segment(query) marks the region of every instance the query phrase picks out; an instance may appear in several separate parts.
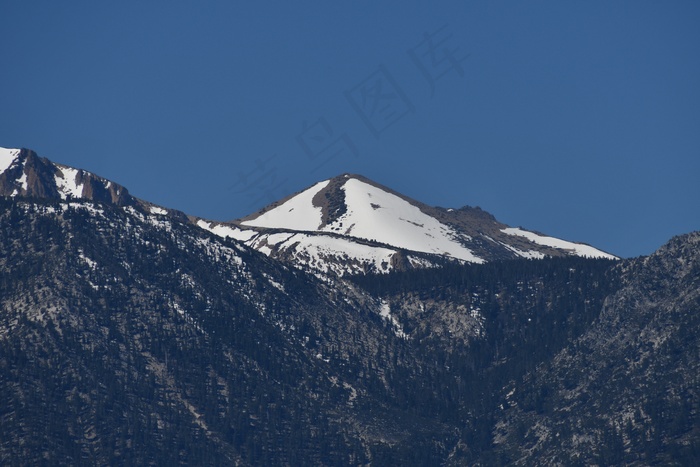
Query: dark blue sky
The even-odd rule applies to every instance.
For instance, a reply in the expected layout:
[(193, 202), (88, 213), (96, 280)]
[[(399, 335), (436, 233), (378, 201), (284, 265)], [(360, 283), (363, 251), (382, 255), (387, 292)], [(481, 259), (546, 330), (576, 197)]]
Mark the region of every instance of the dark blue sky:
[(480, 206), (504, 222), (576, 241), (583, 241), (624, 257), (649, 254), (673, 235), (700, 229), (700, 2), (470, 2), (374, 2), (222, 2), (3, 2), (0, 6), (0, 147), (29, 147), (54, 161), (84, 168), (125, 185), (136, 196), (195, 215), (218, 220), (234, 219), (319, 180), (345, 172), (359, 173), (424, 202), (445, 207)]

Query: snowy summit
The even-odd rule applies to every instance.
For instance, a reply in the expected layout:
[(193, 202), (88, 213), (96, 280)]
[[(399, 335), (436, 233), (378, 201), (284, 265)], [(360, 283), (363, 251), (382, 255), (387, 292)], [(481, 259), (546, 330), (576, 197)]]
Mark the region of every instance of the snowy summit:
[(478, 208), (445, 209), (427, 206), (359, 175), (344, 174), (318, 183), (296, 194), (273, 204), (254, 214), (230, 223), (215, 223), (199, 219), (198, 225), (219, 235), (238, 239), (268, 255), (289, 259), (300, 265), (337, 273), (382, 272), (409, 267), (426, 267), (447, 260), (475, 263), (504, 259), (572, 255), (615, 259), (614, 256), (587, 245), (545, 236), (519, 228), (512, 228), (497, 221), (494, 217)]

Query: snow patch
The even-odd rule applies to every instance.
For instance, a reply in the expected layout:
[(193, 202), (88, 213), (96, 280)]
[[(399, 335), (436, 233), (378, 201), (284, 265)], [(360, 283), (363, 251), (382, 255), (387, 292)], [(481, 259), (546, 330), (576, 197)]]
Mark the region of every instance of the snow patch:
[(318, 183), (280, 205), (262, 214), (254, 219), (242, 222), (240, 224), (255, 227), (283, 228), (301, 231), (313, 231), (318, 229), (322, 222), (322, 211), (321, 207), (315, 206), (312, 201), (315, 195), (327, 186), (330, 180), (326, 180)]
[(540, 252), (534, 250), (526, 251), (522, 251), (505, 243), (500, 243), (501, 245), (517, 254), (518, 256), (529, 259), (542, 259), (546, 257), (546, 255)]
[(239, 266), (243, 266), (243, 261), (236, 253), (233, 249), (222, 245), (217, 242), (215, 242), (208, 238), (194, 238), (195, 243), (206, 250), (208, 256), (213, 258), (222, 259), (228, 262), (232, 262)]
[(219, 224), (212, 226), (215, 223), (200, 220), (196, 222), (200, 228), (204, 229), (220, 237), (226, 238), (228, 237), (245, 242), (250, 240), (258, 235), (258, 231), (246, 229), (245, 230), (232, 226)]
[(97, 208), (95, 205), (83, 202), (72, 202), (66, 203), (61, 205), (61, 209), (65, 212), (71, 209), (78, 210), (83, 210), (88, 212), (93, 215), (98, 216), (104, 217), (104, 212), (101, 208)]
[(418, 207), (399, 197), (374, 186), (356, 179), (348, 179), (342, 188), (345, 192), (346, 213), (334, 222), (321, 229), (328, 232), (341, 232), (346, 226), (355, 226), (351, 231), (346, 231), (345, 234), (357, 238), (363, 238), (414, 251), (443, 255), (470, 262), (483, 264), (484, 260), (476, 256), (459, 242), (460, 235), (453, 229), (421, 211)]
[[(21, 188), (24, 192), (26, 194), (28, 190), (28, 182), (26, 170), (26, 158), (22, 166), (22, 173), (21, 177), (17, 180), (20, 184)], [(14, 192), (13, 195), (14, 197)]]
[(263, 275), (269, 282), (272, 286), (285, 293), (286, 293), (284, 286), (280, 283), (276, 281), (269, 275), (265, 273), (263, 273)]
[(437, 266), (435, 263), (429, 260), (424, 258), (420, 258), (408, 255), (407, 258), (412, 267), (427, 268), (432, 268)]
[(391, 309), (389, 303), (382, 300), (380, 310), (380, 316), (391, 323), (394, 329), (394, 333), (399, 337), (403, 339), (407, 339), (408, 337), (403, 330), (402, 327), (398, 321), (391, 313)]
[(0, 148), (0, 173), (2, 173), (6, 170), (13, 164), (20, 152), (20, 150), (16, 149)]
[(574, 255), (593, 258), (619, 259), (613, 255), (606, 253), (588, 245), (570, 242), (552, 237), (543, 236), (518, 228), (508, 228), (500, 230), (502, 232), (511, 235), (524, 237), (536, 244), (547, 246), (559, 249), (570, 250)]
[[(284, 250), (290, 252), (296, 264), (314, 269), (324, 273), (333, 272), (340, 275), (363, 272), (365, 268), (374, 270), (376, 272), (385, 273), (391, 270), (391, 258), (396, 253), (393, 249), (364, 245), (344, 238), (302, 233), (283, 234), (261, 235), (248, 245), (268, 255), (271, 254), (271, 250), (267, 245), (272, 244), (279, 250)], [(272, 236), (272, 241), (267, 240)]]
[(277, 233), (279, 234), (274, 234), (266, 235), (265, 238), (267, 242), (267, 244), (272, 245), (276, 245), (280, 243), (290, 239), (295, 234), (291, 233)]
[(22, 174), (22, 176), (17, 180), (21, 185), (22, 190), (26, 193), (28, 189), (28, 182), (27, 178), (26, 169)]
[(80, 259), (82, 259), (90, 268), (91, 269), (96, 269), (97, 265), (97, 263), (86, 256), (81, 252), (79, 255)]
[(150, 208), (150, 212), (153, 214), (160, 215), (167, 215), (168, 211), (162, 208), (155, 206), (151, 206)]
[(55, 180), (59, 193), (62, 199), (67, 199), (69, 195), (74, 198), (81, 198), (83, 191), (83, 184), (78, 184), (76, 181), (79, 170), (59, 165), (58, 167), (62, 175), (56, 174), (55, 176)]

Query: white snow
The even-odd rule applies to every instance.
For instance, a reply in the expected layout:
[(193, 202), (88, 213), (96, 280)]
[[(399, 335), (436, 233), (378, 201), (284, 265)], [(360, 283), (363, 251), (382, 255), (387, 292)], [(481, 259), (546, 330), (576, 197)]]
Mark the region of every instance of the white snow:
[(391, 311), (389, 303), (383, 302), (381, 304), (380, 312), (380, 316), (381, 316), (386, 319), (389, 319), (391, 315)]
[(536, 244), (567, 250), (571, 250), (574, 255), (586, 257), (597, 258), (618, 259), (613, 255), (609, 254), (588, 245), (571, 242), (552, 237), (543, 236), (518, 228), (507, 228), (500, 231), (507, 234), (524, 237)]
[(266, 242), (267, 240), (267, 244), (272, 245), (276, 245), (280, 243), (290, 239), (295, 234), (291, 233), (279, 233), (275, 234), (270, 234), (265, 236)]
[(542, 253), (535, 250), (523, 251), (520, 250), (505, 243), (500, 243), (501, 245), (517, 254), (518, 256), (529, 259), (542, 259), (546, 256)]
[(21, 184), (21, 188), (23, 189), (25, 193), (28, 189), (28, 183), (26, 171), (25, 170), (22, 174), (22, 175), (17, 181)]
[[(331, 224), (322, 227), (322, 212), (321, 207), (313, 205), (313, 197), (329, 184), (330, 180), (321, 182), (256, 218), (242, 223), (250, 226), (288, 229), (298, 231), (314, 231), (329, 232), (357, 238), (372, 240), (408, 250), (444, 255), (471, 262), (480, 263), (484, 262), (459, 242), (460, 235), (450, 227), (441, 223), (404, 199), (355, 178), (347, 178), (342, 188), (345, 192), (346, 213)], [(323, 237), (313, 237), (320, 242)]]
[(276, 228), (283, 228), (301, 231), (310, 231), (317, 230), (320, 226), (322, 222), (322, 212), (321, 207), (314, 206), (312, 202), (313, 197), (320, 191), (328, 185), (329, 179), (318, 183), (299, 194), (291, 198), (281, 205), (276, 207), (254, 219), (242, 222), (241, 224), (250, 226)]
[[(472, 263), (485, 263), (484, 259), (475, 255), (464, 243), (471, 238), (421, 211), (419, 207), (404, 199), (372, 184), (346, 175), (341, 187), (345, 196), (345, 213), (330, 223), (324, 226), (322, 207), (314, 205), (313, 198), (328, 186), (330, 179), (320, 182), (255, 218), (242, 222), (239, 226), (215, 223), (202, 220), (196, 222), (200, 227), (222, 237), (234, 238), (267, 255), (283, 252), (301, 267), (308, 267), (323, 273), (333, 272), (341, 274), (362, 272), (368, 268), (387, 273), (392, 269), (391, 261), (398, 249), (445, 256)], [(592, 257), (616, 258), (590, 246), (539, 235), (522, 229), (507, 228), (501, 231), (507, 234), (524, 237), (537, 244), (567, 250), (576, 255)], [(533, 249), (522, 250), (489, 238), (493, 243), (499, 243), (523, 258), (541, 259), (546, 255)], [(431, 266), (429, 261), (408, 255), (411, 264)], [(268, 233), (254, 228), (282, 229), (287, 232)], [(366, 245), (365, 240), (380, 243), (381, 247)]]
[(268, 280), (270, 284), (279, 290), (283, 292), (287, 292), (282, 284), (274, 280), (270, 275), (263, 273), (263, 276)]
[(85, 257), (84, 253), (80, 252), (79, 257), (92, 269), (96, 269), (97, 265), (97, 263), (86, 256)]
[(425, 258), (421, 258), (409, 255), (408, 254), (407, 258), (410, 264), (414, 267), (425, 268), (430, 268), (438, 266), (429, 260)]
[(289, 251), (297, 264), (307, 266), (325, 273), (329, 272), (329, 267), (333, 267), (333, 272), (342, 275), (349, 272), (359, 272), (366, 267), (374, 268), (378, 272), (388, 272), (391, 268), (391, 258), (396, 252), (392, 249), (361, 244), (348, 239), (323, 235), (312, 235), (304, 233), (296, 233), (291, 235), (284, 234), (263, 235), (246, 244), (268, 255), (273, 251), (266, 245), (274, 245), (276, 249)]
[(83, 184), (77, 184), (76, 181), (78, 173), (78, 170), (73, 168), (62, 166), (58, 166), (62, 174), (62, 176), (58, 174), (55, 175), (55, 179), (59, 194), (62, 199), (66, 199), (69, 195), (75, 198), (82, 198)]
[[(285, 229), (301, 232), (325, 232), (383, 243), (389, 246), (420, 252), (443, 255), (470, 262), (483, 263), (483, 259), (476, 256), (459, 241), (465, 237), (400, 197), (358, 179), (347, 177), (342, 187), (345, 193), (346, 213), (332, 223), (322, 226), (322, 207), (314, 205), (313, 198), (329, 184), (330, 180), (320, 182), (256, 218), (240, 223), (246, 226)], [(346, 254), (351, 259), (356, 259), (365, 264), (373, 264), (380, 270), (388, 270), (386, 263), (395, 251), (385, 248), (374, 248), (356, 242), (325, 236), (293, 236), (294, 241), (301, 242), (296, 251), (306, 250), (313, 259), (331, 255), (338, 257)], [(269, 255), (271, 251), (267, 245), (290, 244), (289, 235), (273, 237), (249, 233), (247, 239), (242, 239), (240, 233), (233, 234), (229, 232), (229, 236), (241, 239)]]
[(229, 237), (243, 242), (247, 245), (269, 256), (275, 250), (289, 252), (298, 265), (310, 267), (324, 273), (330, 272), (329, 266), (336, 273), (340, 275), (352, 272), (361, 272), (366, 267), (372, 268), (378, 272), (388, 272), (392, 269), (391, 260), (396, 251), (390, 248), (376, 247), (359, 243), (350, 239), (324, 235), (315, 235), (298, 232), (274, 233), (262, 233), (254, 230), (242, 229), (229, 225), (215, 224), (201, 219), (197, 222), (198, 226), (221, 237)]
[(161, 215), (165, 215), (169, 212), (168, 211), (162, 208), (156, 206), (152, 206), (150, 207), (150, 211), (152, 214)]
[(73, 202), (61, 204), (61, 208), (64, 213), (72, 209), (75, 210), (83, 210), (88, 212), (94, 215), (104, 217), (104, 212), (101, 208), (97, 208), (96, 205), (84, 203)]
[(0, 146), (0, 173), (2, 173), (10, 167), (16, 159), (19, 154), (20, 150), (19, 149), (15, 149), (1, 148)]
[(323, 231), (340, 233), (358, 238), (363, 238), (410, 250), (449, 256), (470, 262), (483, 263), (483, 259), (477, 257), (457, 240), (459, 234), (448, 226), (443, 224), (436, 219), (424, 213), (417, 207), (399, 197), (374, 186), (356, 179), (349, 179), (342, 188), (345, 192), (345, 200), (347, 207), (347, 212), (333, 223), (324, 227)]
[(253, 230), (245, 230), (231, 226), (219, 224), (212, 226), (214, 223), (205, 221), (200, 219), (197, 223), (198, 226), (216, 235), (224, 238), (228, 237), (245, 242), (258, 235), (258, 232)]
[(244, 265), (242, 260), (233, 249), (224, 246), (217, 242), (213, 242), (208, 238), (196, 238), (195, 241), (198, 245), (206, 249), (208, 256), (234, 263), (239, 266)]
[(386, 320), (392, 323), (394, 330), (395, 335), (400, 338), (407, 339), (408, 337), (403, 330), (402, 327), (398, 321), (391, 313), (390, 304), (382, 300), (380, 310), (380, 316)]

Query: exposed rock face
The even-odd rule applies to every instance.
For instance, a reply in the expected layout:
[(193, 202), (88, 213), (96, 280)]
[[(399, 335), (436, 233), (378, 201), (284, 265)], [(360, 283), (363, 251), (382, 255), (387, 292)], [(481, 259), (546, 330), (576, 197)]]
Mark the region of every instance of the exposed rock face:
[(0, 174), (0, 196), (15, 196), (39, 198), (68, 199), (81, 199), (111, 203), (121, 206), (137, 204), (135, 200), (128, 192), (126, 188), (83, 170), (68, 167), (53, 163), (47, 159), (39, 157), (35, 152), (27, 149), (17, 150), (16, 157), (7, 169)]
[(132, 196), (125, 187), (87, 171), (55, 163), (45, 158), (39, 157), (34, 151), (27, 149), (8, 150), (0, 148), (2, 155), (9, 164), (4, 171), (0, 169), (0, 196), (38, 198), (43, 199), (84, 200), (112, 204), (118, 206), (135, 206), (147, 212), (155, 213), (183, 221), (190, 221), (189, 217), (180, 211), (161, 207)]
[(322, 228), (340, 219), (347, 211), (347, 206), (344, 194), (342, 187), (346, 178), (342, 176), (330, 180), (329, 184), (315, 195), (312, 200), (313, 205), (322, 208), (322, 222), (318, 228)]
[(608, 298), (599, 317), (585, 334), (575, 340), (545, 365), (525, 377), (513, 396), (507, 399), (508, 409), (496, 429), (496, 444), (508, 461), (524, 465), (581, 464), (669, 464), (694, 465), (700, 455), (700, 234), (696, 232), (675, 238), (651, 256), (625, 262), (619, 266), (623, 287)]

